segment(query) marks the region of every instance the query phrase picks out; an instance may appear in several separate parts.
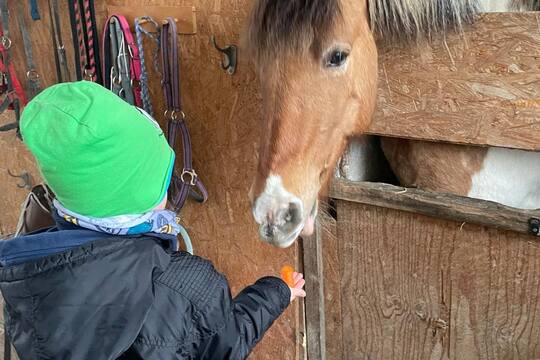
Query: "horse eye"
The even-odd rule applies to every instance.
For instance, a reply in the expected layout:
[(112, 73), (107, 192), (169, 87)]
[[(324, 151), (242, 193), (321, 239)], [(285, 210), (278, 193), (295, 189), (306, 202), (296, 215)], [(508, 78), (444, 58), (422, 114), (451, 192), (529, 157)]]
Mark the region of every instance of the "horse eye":
[(343, 65), (346, 61), (349, 55), (350, 54), (344, 51), (336, 50), (331, 53), (327, 58), (325, 66), (330, 68), (335, 67), (339, 67)]

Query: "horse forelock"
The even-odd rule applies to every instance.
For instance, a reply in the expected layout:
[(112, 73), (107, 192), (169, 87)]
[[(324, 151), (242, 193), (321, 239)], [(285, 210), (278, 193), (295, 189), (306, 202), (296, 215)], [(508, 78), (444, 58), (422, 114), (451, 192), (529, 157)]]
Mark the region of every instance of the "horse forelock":
[(329, 35), (335, 22), (341, 16), (341, 0), (257, 0), (252, 12), (248, 33), (248, 46), (255, 57), (259, 59), (272, 55), (310, 50), (313, 55), (317, 56), (320, 52), (321, 46)]

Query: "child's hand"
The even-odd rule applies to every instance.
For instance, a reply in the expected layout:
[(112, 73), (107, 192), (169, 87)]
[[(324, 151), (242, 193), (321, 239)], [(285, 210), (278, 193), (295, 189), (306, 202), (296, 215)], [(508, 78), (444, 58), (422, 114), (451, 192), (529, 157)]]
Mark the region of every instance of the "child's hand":
[(293, 275), (294, 283), (294, 287), (290, 287), (291, 293), (291, 297), (290, 302), (294, 301), (297, 298), (306, 296), (306, 292), (302, 289), (305, 285), (305, 281), (302, 273), (294, 272)]

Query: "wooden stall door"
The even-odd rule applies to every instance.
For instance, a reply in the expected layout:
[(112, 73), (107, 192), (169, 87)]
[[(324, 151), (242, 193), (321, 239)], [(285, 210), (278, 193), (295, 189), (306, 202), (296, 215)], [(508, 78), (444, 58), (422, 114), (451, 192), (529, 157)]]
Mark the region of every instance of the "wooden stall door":
[(340, 308), (341, 319), (331, 316), (328, 321), (333, 328), (341, 320), (340, 338), (327, 334), (327, 343), (333, 343), (334, 353), (327, 352), (327, 359), (400, 359), (453, 359), (457, 360), (540, 359), (540, 244), (529, 236), (472, 225), (440, 220), (417, 214), (340, 200), (337, 203), (337, 237), (340, 284), (339, 304), (327, 304), (327, 314), (335, 314), (334, 307)]

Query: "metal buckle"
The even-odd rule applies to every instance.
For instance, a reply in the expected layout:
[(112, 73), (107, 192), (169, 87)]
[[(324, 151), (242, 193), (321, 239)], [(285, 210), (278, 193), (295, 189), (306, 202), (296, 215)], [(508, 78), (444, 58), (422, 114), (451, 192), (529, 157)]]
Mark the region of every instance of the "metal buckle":
[(11, 48), (12, 43), (11, 39), (4, 35), (3, 34), (0, 38), (0, 42), (3, 47), (7, 50)]
[[(188, 184), (192, 186), (194, 186), (196, 185), (196, 181), (198, 177), (195, 171), (196, 170), (187, 170), (185, 168), (180, 176), (180, 180), (185, 184)], [(189, 175), (191, 179), (191, 180), (189, 183), (185, 181), (184, 177), (185, 175)]]
[(85, 68), (84, 71), (84, 80), (91, 81), (95, 80), (94, 79), (95, 74), (89, 68)]
[(130, 56), (131, 59), (134, 59), (134, 55), (133, 51), (131, 47), (131, 45), (135, 45), (133, 44), (128, 44), (128, 52)]
[(182, 115), (181, 116), (181, 120), (185, 120), (186, 116), (184, 112), (181, 110), (174, 110), (167, 109), (164, 113), (164, 117), (167, 119), (174, 121), (178, 120), (178, 114)]
[(31, 69), (27, 71), (26, 76), (30, 81), (37, 81), (40, 77), (39, 73), (35, 69)]

